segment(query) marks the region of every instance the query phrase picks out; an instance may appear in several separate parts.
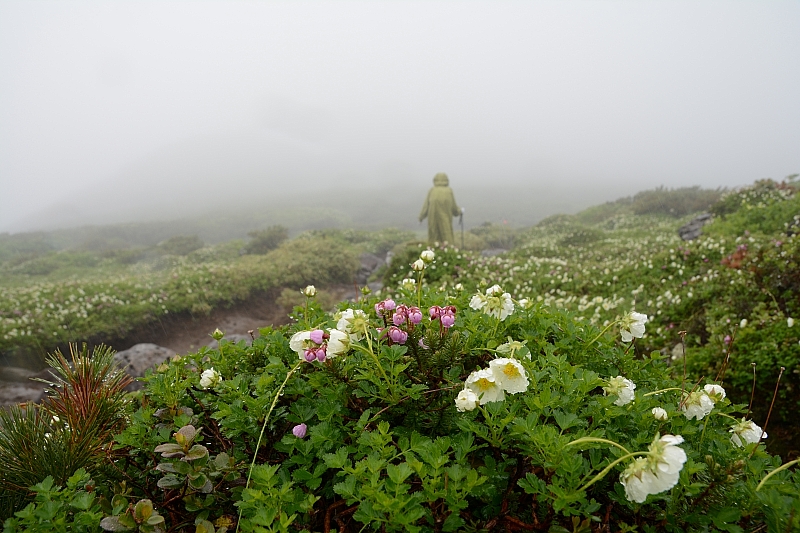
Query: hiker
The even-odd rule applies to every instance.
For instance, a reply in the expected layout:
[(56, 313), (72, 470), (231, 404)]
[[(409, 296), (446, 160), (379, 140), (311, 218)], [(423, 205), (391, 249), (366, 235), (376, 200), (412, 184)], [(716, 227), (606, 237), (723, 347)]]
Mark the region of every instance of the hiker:
[(428, 217), (428, 239), (429, 243), (440, 242), (454, 243), (454, 236), (452, 224), (452, 218), (461, 214), (461, 209), (457, 206), (452, 189), (448, 186), (450, 181), (445, 173), (437, 173), (433, 179), (434, 186), (429, 191), (419, 217), (420, 222)]

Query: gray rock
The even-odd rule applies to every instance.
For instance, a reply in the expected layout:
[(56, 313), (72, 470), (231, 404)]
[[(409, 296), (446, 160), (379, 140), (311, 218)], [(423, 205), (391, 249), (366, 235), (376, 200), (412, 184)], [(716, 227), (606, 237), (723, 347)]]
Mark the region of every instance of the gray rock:
[(27, 383), (31, 377), (36, 375), (35, 371), (28, 369), (10, 366), (0, 366), (0, 381), (13, 382), (22, 382)]
[(369, 278), (372, 274), (382, 266), (386, 264), (384, 260), (373, 254), (365, 253), (360, 256), (360, 266), (356, 274), (356, 282), (361, 286), (366, 285)]
[[(118, 366), (134, 378), (142, 377), (148, 369), (153, 368), (176, 355), (175, 351), (168, 348), (149, 343), (140, 343), (126, 350), (115, 353), (114, 359)], [(135, 382), (126, 387), (126, 390), (138, 390), (143, 388), (143, 383)]]
[(711, 213), (703, 213), (679, 229), (678, 232), (681, 238), (686, 241), (693, 240), (699, 237), (702, 233), (702, 227), (706, 224), (711, 221), (712, 217)]
[(0, 405), (8, 405), (19, 404), (29, 402), (38, 403), (43, 399), (44, 395), (45, 384), (32, 381), (28, 383), (4, 382), (0, 381)]

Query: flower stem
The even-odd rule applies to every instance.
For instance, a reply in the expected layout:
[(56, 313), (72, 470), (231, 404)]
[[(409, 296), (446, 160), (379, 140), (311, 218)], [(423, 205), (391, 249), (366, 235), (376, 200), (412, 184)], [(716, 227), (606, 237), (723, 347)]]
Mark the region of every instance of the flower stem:
[(619, 448), (628, 455), (632, 453), (621, 445), (615, 442), (610, 440), (597, 437), (583, 437), (570, 442), (565, 446), (569, 446), (592, 442), (596, 442), (608, 444), (615, 446)]
[[(269, 420), (272, 413), (277, 403), (279, 398), (282, 394), (284, 389), (293, 373), (297, 370), (304, 361), (300, 360), (290, 369), (281, 385), (275, 395), (267, 414), (258, 439), (255, 448), (252, 462), (248, 471), (247, 481), (245, 487), (248, 488), (252, 473), (256, 462), (257, 454), (259, 448)], [(242, 507), (240, 507), (236, 530), (238, 533), (239, 525), (241, 521)]]
[(417, 299), (418, 299), (417, 303), (417, 307), (421, 308), (421, 297), (422, 283), (424, 276), (424, 270), (422, 270), (419, 275), (417, 285)]
[(596, 336), (596, 337), (586, 344), (587, 347), (591, 345), (601, 338), (611, 327), (619, 323), (620, 321), (618, 320), (614, 320), (616, 321), (613, 321), (601, 331), (601, 333)]
[(800, 459), (797, 459), (784, 464), (767, 474), (757, 486), (756, 491), (760, 490), (761, 488), (768, 479), (775, 474), (781, 471), (789, 468), (795, 464), (800, 463)]
[(584, 491), (596, 482), (600, 480), (613, 468), (618, 464), (623, 461), (638, 455), (650, 455), (650, 452), (632, 452), (620, 457), (611, 463), (581, 488), (577, 490), (580, 492)]
[(353, 346), (357, 349), (368, 355), (372, 358), (376, 365), (389, 390), (390, 396), (392, 402), (396, 401), (394, 388), (392, 383), (385, 372), (380, 363), (380, 361), (372, 349), (372, 345), (370, 335), (367, 335), (368, 348), (358, 345)]
[(644, 394), (643, 397), (646, 397), (659, 394), (670, 391), (674, 390), (677, 391), (681, 391), (684, 389), (677, 387), (669, 387), (671, 388), (667, 388), (659, 390)]

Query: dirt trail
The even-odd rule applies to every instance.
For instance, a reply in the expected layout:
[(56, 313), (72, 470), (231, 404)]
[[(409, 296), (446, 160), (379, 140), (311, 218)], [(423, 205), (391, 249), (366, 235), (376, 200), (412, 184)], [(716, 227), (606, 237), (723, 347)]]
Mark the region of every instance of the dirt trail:
[[(151, 343), (170, 348), (180, 354), (190, 353), (210, 343), (215, 344), (210, 335), (217, 327), (228, 336), (235, 335), (247, 336), (251, 329), (257, 337), (259, 328), (284, 325), (290, 322), (289, 310), (275, 303), (281, 291), (270, 291), (252, 296), (227, 308), (217, 308), (207, 315), (195, 316), (188, 314), (162, 316), (159, 321), (147, 325), (122, 339), (115, 340), (110, 344), (118, 351), (125, 350), (138, 343)], [(349, 296), (354, 290), (349, 287), (334, 287), (326, 289), (339, 301)]]

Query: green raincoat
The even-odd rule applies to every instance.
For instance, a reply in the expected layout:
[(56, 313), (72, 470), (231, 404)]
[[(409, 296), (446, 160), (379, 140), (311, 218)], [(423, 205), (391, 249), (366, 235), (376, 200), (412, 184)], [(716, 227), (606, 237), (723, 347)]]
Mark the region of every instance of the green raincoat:
[(428, 217), (428, 242), (445, 242), (454, 243), (454, 236), (452, 224), (452, 217), (460, 215), (461, 211), (455, 201), (453, 192), (449, 185), (448, 176), (444, 173), (437, 173), (433, 179), (434, 187), (430, 189), (419, 217), (420, 222)]

